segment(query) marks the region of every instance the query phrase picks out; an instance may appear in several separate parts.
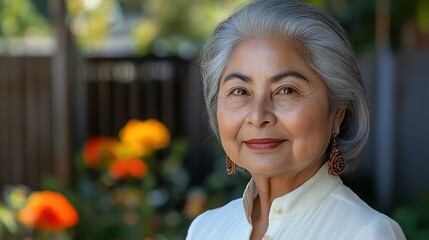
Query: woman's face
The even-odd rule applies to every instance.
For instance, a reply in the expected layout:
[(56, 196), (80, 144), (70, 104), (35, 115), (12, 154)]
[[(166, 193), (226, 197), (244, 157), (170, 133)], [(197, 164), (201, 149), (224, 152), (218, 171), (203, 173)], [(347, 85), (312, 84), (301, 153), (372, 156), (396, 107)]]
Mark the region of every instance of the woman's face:
[(331, 131), (338, 132), (343, 116), (342, 111), (331, 111), (329, 103), (327, 88), (324, 83), (319, 77), (307, 64), (296, 47), (291, 42), (278, 38), (265, 38), (263, 39), (249, 39), (240, 43), (233, 53), (220, 79), (217, 110), (218, 127), (222, 144), (227, 155), (239, 166), (246, 169), (253, 175), (273, 176), (301, 172), (319, 167), (325, 160), (325, 152), (330, 140)]

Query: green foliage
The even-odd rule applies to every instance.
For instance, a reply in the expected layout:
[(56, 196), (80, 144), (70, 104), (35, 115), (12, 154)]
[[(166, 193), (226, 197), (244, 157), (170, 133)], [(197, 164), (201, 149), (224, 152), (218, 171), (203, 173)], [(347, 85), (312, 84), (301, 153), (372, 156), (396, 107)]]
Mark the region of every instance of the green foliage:
[[(71, 31), (78, 46), (84, 53), (94, 53), (100, 50), (107, 39), (111, 36), (113, 28), (132, 28), (127, 34), (134, 44), (136, 54), (155, 54), (160, 56), (177, 55), (184, 57), (191, 57), (195, 55), (214, 27), (219, 21), (227, 17), (230, 13), (247, 0), (67, 0), (68, 17)], [(302, 0), (306, 2), (326, 10), (339, 20), (350, 35), (355, 47), (358, 52), (374, 49), (375, 28), (376, 0), (363, 1), (347, 0)], [(7, 47), (9, 39), (31, 35), (46, 35), (50, 33), (51, 23), (39, 13), (32, 0), (0, 0), (0, 37), (7, 43), (2, 45)], [(422, 30), (429, 32), (429, 13), (428, 0), (399, 0), (391, 2), (391, 38), (393, 47), (399, 47), (404, 25), (411, 21), (415, 21)], [(130, 15), (139, 17), (131, 22), (132, 26), (124, 26), (124, 18)]]
[(419, 0), (417, 6), (417, 20), (419, 24), (425, 32), (429, 33), (429, 2), (427, 1)]
[(0, 34), (3, 38), (7, 38), (20, 37), (26, 35), (46, 35), (49, 31), (49, 25), (47, 21), (40, 14), (34, 6), (30, 0), (0, 0)]
[(304, 0), (304, 2), (311, 4), (327, 11), (335, 17), (345, 29), (349, 35), (355, 48), (359, 52), (365, 51), (368, 49), (373, 50), (375, 34), (375, 0), (358, 1), (350, 0)]
[[(242, 1), (232, 0), (144, 0), (142, 6), (142, 10), (145, 17), (136, 27), (133, 32), (133, 38), (137, 47), (137, 51), (141, 54), (152, 52), (158, 55), (181, 55), (194, 54), (214, 28), (217, 23), (227, 17), (238, 5)], [(156, 32), (150, 30), (156, 28)]]
[[(217, 22), (226, 17), (241, 1), (237, 0), (145, 0), (141, 1), (133, 0), (107, 0), (101, 1), (67, 0), (68, 11), (71, 21), (71, 29), (77, 43), (83, 52), (90, 53), (97, 52), (112, 32), (112, 28), (120, 26), (124, 23), (124, 19), (128, 14), (138, 16), (137, 21), (131, 26), (130, 37), (134, 43), (136, 54), (155, 54), (160, 56), (173, 55), (179, 55), (185, 57), (193, 56), (212, 30)], [(130, 27), (122, 25), (122, 29)]]
[(15, 186), (5, 186), (3, 190), (2, 199), (0, 199), (0, 239), (9, 240), (17, 240), (25, 234), (26, 230), (24, 226), (17, 220), (16, 216), (17, 212), (23, 208), (29, 191), (28, 187), (20, 185)]
[(241, 198), (247, 184), (250, 179), (250, 175), (242, 169), (237, 169), (237, 173), (234, 175), (227, 175), (225, 171), (225, 167), (223, 159), (218, 159), (215, 164), (215, 167), (212, 173), (206, 178), (204, 187), (205, 187), (208, 196), (210, 196), (207, 200), (207, 205), (208, 209), (211, 209), (223, 206), (230, 201), (234, 199)]
[(414, 205), (399, 208), (394, 211), (393, 217), (398, 223), (401, 227), (405, 235), (408, 240), (414, 240), (429, 239), (429, 192), (428, 194), (423, 195), (421, 199)]
[[(332, 14), (343, 26), (349, 34), (352, 41), (357, 52), (374, 51), (375, 45), (375, 36), (376, 4), (377, 0), (367, 0), (363, 1), (347, 0), (305, 0), (303, 1), (322, 8)], [(401, 46), (402, 34), (405, 25), (412, 21), (416, 21), (419, 27), (424, 31), (429, 32), (429, 2), (426, 0), (395, 0), (390, 2), (390, 36), (392, 48), (396, 49)]]
[(202, 187), (207, 195), (208, 196), (206, 206), (209, 209), (220, 207), (224, 205), (230, 201), (242, 197), (245, 188), (251, 177), (249, 173), (245, 170), (237, 167), (237, 173), (234, 175), (227, 175), (225, 168), (225, 153), (220, 145), (216, 140), (211, 142), (213, 152), (216, 156), (216, 160), (212, 171), (205, 179)]
[(0, 239), (4, 239), (7, 233), (8, 234), (16, 234), (18, 231), (18, 224), (14, 218), (14, 214), (12, 210), (0, 203)]
[(70, 18), (70, 24), (71, 32), (73, 33), (75, 41), (83, 52), (90, 52), (100, 49), (103, 43), (108, 37), (110, 24), (118, 20), (118, 4), (116, 0), (104, 0), (100, 1), (96, 0), (91, 1), (79, 0), (67, 0), (67, 5), (68, 15)]
[(50, 25), (46, 19), (40, 14), (30, 0), (0, 0), (0, 52), (4, 52), (16, 46), (16, 39), (31, 36), (36, 37), (50, 35)]

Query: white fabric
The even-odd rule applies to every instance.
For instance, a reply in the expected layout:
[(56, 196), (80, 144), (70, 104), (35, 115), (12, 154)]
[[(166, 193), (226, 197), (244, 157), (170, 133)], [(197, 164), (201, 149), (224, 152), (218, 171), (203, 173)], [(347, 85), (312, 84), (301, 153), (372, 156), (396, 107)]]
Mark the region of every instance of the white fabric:
[[(269, 225), (264, 240), (279, 240), (286, 239), (290, 240), (343, 239), (379, 240), (388, 239), (405, 239), (403, 232), (396, 222), (371, 208), (347, 187), (343, 183), (339, 177), (328, 175), (326, 163), (311, 179), (295, 190), (273, 201), (269, 216)], [(252, 231), (251, 216), (253, 201), (258, 194), (254, 183), (251, 179), (244, 193), (243, 198), (232, 201), (221, 208), (207, 211), (196, 218), (190, 226), (186, 240), (248, 240)]]

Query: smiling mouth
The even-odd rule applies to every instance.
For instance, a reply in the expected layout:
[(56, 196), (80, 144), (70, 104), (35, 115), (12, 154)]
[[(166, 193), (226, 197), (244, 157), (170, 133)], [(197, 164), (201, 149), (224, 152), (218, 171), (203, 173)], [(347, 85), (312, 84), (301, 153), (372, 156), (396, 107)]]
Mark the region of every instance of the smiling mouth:
[(254, 151), (267, 151), (272, 150), (276, 148), (284, 142), (286, 140), (280, 139), (262, 138), (260, 139), (253, 139), (245, 141), (244, 142), (246, 146), (250, 149)]

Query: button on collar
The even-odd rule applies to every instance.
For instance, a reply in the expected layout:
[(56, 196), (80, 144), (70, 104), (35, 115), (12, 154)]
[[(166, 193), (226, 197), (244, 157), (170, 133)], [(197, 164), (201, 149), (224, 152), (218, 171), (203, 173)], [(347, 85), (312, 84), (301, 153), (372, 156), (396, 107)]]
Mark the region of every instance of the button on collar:
[(281, 215), (283, 213), (283, 209), (279, 207), (275, 208), (274, 212), (279, 215)]

